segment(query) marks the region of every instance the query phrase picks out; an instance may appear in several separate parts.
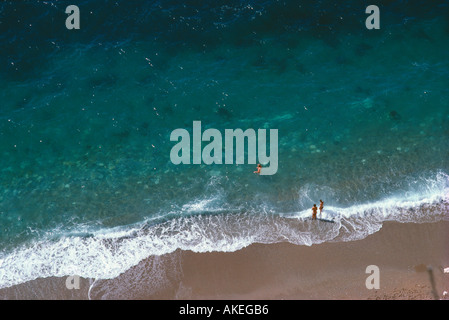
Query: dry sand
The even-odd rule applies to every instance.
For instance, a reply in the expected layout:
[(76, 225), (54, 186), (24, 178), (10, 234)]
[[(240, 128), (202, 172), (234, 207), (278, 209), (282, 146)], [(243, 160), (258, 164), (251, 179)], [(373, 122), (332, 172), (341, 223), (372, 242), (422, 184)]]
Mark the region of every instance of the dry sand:
[[(298, 246), (286, 243), (267, 245), (256, 244), (234, 253), (209, 253), (205, 254), (185, 253), (183, 259), (183, 286), (190, 289), (191, 297), (197, 298), (240, 299), (432, 299), (431, 287), (426, 266), (432, 266), (438, 293), (441, 297), (444, 290), (449, 291), (449, 274), (442, 273), (442, 268), (449, 265), (449, 222), (444, 222), (429, 224), (420, 224), (387, 222), (380, 231), (362, 240), (342, 243), (326, 243), (309, 246)], [(369, 274), (365, 273), (367, 265), (375, 265), (379, 267), (380, 275), (380, 288), (371, 290), (366, 289), (365, 281)]]
[[(432, 266), (437, 295), (442, 299), (442, 293), (449, 290), (449, 273), (443, 273), (443, 268), (449, 267), (449, 222), (427, 223), (422, 224), (408, 223), (385, 222), (381, 230), (362, 240), (347, 242), (326, 243), (309, 246), (299, 246), (287, 243), (271, 244), (254, 244), (236, 252), (226, 253), (222, 252), (200, 253), (179, 250), (163, 256), (148, 258), (115, 279), (109, 280), (98, 280), (93, 284), (93, 279), (82, 279), (80, 290), (68, 290), (65, 286), (65, 278), (40, 279), (6, 289), (0, 290), (0, 298), (7, 299), (87, 299), (89, 294), (94, 299), (300, 299), (433, 299), (427, 266)], [(380, 288), (370, 290), (366, 288), (365, 282), (369, 274), (365, 273), (367, 265), (375, 265), (379, 267), (380, 275)]]

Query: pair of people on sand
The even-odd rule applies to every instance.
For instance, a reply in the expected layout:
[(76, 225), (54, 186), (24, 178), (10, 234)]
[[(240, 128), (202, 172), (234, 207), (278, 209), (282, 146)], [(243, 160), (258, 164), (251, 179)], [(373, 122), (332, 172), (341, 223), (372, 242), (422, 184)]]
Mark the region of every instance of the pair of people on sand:
[[(316, 220), (317, 218), (317, 211), (318, 209), (315, 203), (312, 208), (312, 220)], [(320, 206), (319, 208), (320, 212), (320, 216), (324, 207), (324, 203), (320, 198)]]

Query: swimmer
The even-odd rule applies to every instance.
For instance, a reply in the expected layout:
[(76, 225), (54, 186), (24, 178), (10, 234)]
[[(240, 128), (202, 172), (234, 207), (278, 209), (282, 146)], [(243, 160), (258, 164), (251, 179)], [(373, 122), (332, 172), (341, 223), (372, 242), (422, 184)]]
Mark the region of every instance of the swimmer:
[(260, 174), (262, 166), (263, 165), (259, 164), (257, 166), (257, 170), (253, 172), (259, 174)]
[(312, 220), (316, 220), (317, 219), (316, 214), (317, 216), (317, 209), (318, 209), (315, 203), (312, 208), (312, 212), (313, 212), (312, 216)]

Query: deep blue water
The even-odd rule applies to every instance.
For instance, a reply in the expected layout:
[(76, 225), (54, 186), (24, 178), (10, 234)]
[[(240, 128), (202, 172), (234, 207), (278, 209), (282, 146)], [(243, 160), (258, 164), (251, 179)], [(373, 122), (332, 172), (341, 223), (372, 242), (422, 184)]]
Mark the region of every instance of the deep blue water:
[[(378, 230), (384, 221), (421, 222), (447, 220), (449, 180), (449, 1), (377, 1), (381, 14), (380, 30), (365, 29), (367, 1), (302, 1), (76, 1), (81, 13), (81, 30), (67, 30), (65, 9), (71, 1), (0, 1), (0, 288), (39, 277), (68, 275), (75, 269), (92, 278), (113, 278), (147, 256), (166, 253), (178, 248), (199, 251), (233, 251), (255, 242), (267, 243), (285, 241), (305, 245), (327, 241), (346, 241), (360, 239)], [(174, 165), (170, 160), (170, 132), (181, 127), (191, 132), (193, 120), (201, 121), (204, 129), (279, 129), (279, 169), (274, 176), (257, 176), (254, 165)], [(337, 221), (333, 224), (311, 224), (311, 206), (321, 199), (325, 202), (324, 215)]]

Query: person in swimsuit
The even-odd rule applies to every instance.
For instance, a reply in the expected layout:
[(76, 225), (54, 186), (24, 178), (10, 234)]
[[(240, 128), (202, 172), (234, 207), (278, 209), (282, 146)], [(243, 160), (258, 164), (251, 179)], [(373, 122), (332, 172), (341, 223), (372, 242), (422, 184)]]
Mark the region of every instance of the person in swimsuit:
[(253, 172), (259, 174), (260, 174), (262, 166), (263, 165), (259, 164), (257, 166), (257, 170)]
[(324, 207), (324, 203), (320, 198), (320, 205), (319, 209), (320, 211), (320, 216)]
[(312, 216), (312, 220), (316, 220), (317, 219), (316, 214), (317, 216), (317, 209), (318, 209), (315, 203), (312, 208), (312, 212), (313, 212)]

